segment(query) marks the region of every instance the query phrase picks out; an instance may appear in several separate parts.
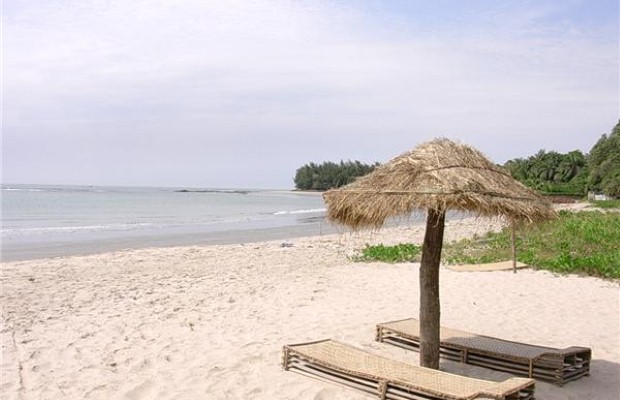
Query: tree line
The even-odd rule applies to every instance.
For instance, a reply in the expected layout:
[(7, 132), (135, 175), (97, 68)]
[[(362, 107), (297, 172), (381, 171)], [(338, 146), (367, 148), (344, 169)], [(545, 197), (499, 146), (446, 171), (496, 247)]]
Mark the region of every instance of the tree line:
[(611, 134), (604, 134), (594, 145), (587, 155), (578, 150), (563, 154), (553, 151), (547, 152), (543, 150), (525, 159), (519, 158), (507, 161), (503, 166), (509, 171), (513, 177), (526, 185), (548, 194), (585, 195), (590, 191), (602, 193), (612, 197), (620, 197), (620, 121), (612, 130)]
[(599, 191), (611, 197), (620, 198), (620, 121), (613, 129), (609, 135), (603, 135), (590, 151), (588, 158), (588, 166), (590, 171), (589, 178), (589, 186), (591, 190)]
[(587, 157), (581, 151), (577, 150), (564, 154), (553, 151), (547, 152), (541, 149), (538, 153), (525, 159), (520, 158), (507, 161), (503, 166), (509, 171), (513, 177), (528, 186), (545, 193), (571, 195), (583, 195), (586, 193), (589, 178), (587, 164)]
[(379, 163), (376, 163), (368, 165), (357, 161), (340, 161), (340, 163), (329, 162), (325, 162), (318, 164), (312, 162), (297, 169), (294, 179), (296, 189), (301, 190), (311, 190), (322, 191), (343, 186), (354, 181), (354, 179), (372, 172)]
[[(527, 158), (519, 158), (507, 161), (504, 166), (514, 178), (527, 185), (544, 193), (553, 194), (584, 196), (590, 191), (602, 193), (612, 197), (620, 198), (620, 121), (609, 134), (603, 134), (587, 155), (578, 150), (563, 154), (558, 152), (541, 150), (534, 155)], [(356, 161), (340, 161), (340, 163), (326, 162), (320, 164), (310, 163), (297, 169), (294, 180), (295, 187), (300, 190), (313, 190), (322, 191), (343, 186), (354, 181), (358, 177), (372, 172), (380, 163), (366, 164)]]

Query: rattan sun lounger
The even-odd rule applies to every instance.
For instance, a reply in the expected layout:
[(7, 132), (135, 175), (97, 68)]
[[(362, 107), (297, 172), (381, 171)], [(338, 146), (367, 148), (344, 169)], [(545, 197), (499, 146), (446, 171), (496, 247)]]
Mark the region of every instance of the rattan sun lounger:
[(322, 341), (284, 346), (282, 363), (285, 370), (290, 370), (319, 379), (340, 383), (377, 396), (379, 399), (402, 400), (429, 400), (433, 399), (452, 400), (487, 399), (526, 400), (534, 399), (534, 380), (525, 378), (511, 378), (502, 382), (494, 382), (465, 377), (403, 363), (333, 340)]
[[(549, 381), (560, 386), (567, 382), (589, 374), (591, 355), (591, 349), (583, 347), (571, 347), (564, 349), (559, 349), (532, 345), (504, 340), (496, 338), (464, 332), (442, 327), (440, 335), (440, 355), (445, 358), (470, 364), (510, 373), (517, 375)], [(378, 324), (376, 328), (376, 340), (405, 348), (411, 350), (419, 351), (419, 321), (414, 318)]]

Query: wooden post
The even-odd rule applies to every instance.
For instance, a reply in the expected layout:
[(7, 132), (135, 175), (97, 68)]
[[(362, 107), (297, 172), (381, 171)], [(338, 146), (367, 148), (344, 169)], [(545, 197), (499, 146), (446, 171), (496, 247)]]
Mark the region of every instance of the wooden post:
[(445, 212), (428, 209), (427, 219), (420, 270), (420, 366), (439, 370), (440, 342), (440, 311), (439, 288), (439, 270), (443, 240), (445, 217)]
[(283, 349), (283, 353), (282, 366), (284, 370), (288, 370), (289, 368), (289, 349), (285, 347)]
[(516, 244), (515, 222), (513, 219), (512, 224), (512, 232), (511, 236), (512, 246), (512, 251), (513, 269), (513, 273), (517, 273)]

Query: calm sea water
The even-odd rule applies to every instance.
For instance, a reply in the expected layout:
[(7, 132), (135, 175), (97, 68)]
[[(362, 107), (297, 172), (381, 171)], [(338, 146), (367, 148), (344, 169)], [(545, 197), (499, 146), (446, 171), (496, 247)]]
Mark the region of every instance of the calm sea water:
[(193, 244), (239, 243), (333, 232), (335, 229), (324, 222), (325, 205), (320, 195), (280, 191), (219, 189), (213, 190), (166, 188), (151, 188), (18, 185), (3, 185), (1, 189), (2, 213), (1, 244), (3, 261), (76, 254), (84, 254), (128, 248)]

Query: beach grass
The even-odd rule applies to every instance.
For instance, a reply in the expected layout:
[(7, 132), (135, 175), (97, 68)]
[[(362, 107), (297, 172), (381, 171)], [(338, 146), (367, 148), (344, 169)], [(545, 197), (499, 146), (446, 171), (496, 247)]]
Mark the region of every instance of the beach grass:
[[(559, 273), (573, 273), (620, 280), (620, 214), (613, 212), (589, 211), (576, 212), (560, 211), (558, 219), (538, 226), (523, 228), (517, 231), (517, 260), (538, 269), (544, 269)], [(506, 228), (500, 232), (490, 232), (484, 235), (445, 244), (442, 256), (443, 262), (447, 264), (479, 264), (510, 260), (512, 256), (511, 249), (511, 230)], [(361, 261), (375, 261), (396, 262), (419, 261), (421, 248), (414, 245), (400, 244), (396, 246), (366, 246), (357, 258)], [(409, 248), (417, 251), (407, 252)]]
[(360, 251), (358, 255), (351, 257), (352, 260), (357, 261), (378, 261), (390, 263), (409, 262), (417, 261), (421, 252), (422, 247), (420, 246), (409, 243), (401, 243), (393, 246), (387, 246), (382, 244), (376, 245), (367, 245), (362, 249)]
[(620, 200), (601, 200), (599, 201), (592, 201), (591, 204), (595, 207), (603, 209), (620, 209)]

